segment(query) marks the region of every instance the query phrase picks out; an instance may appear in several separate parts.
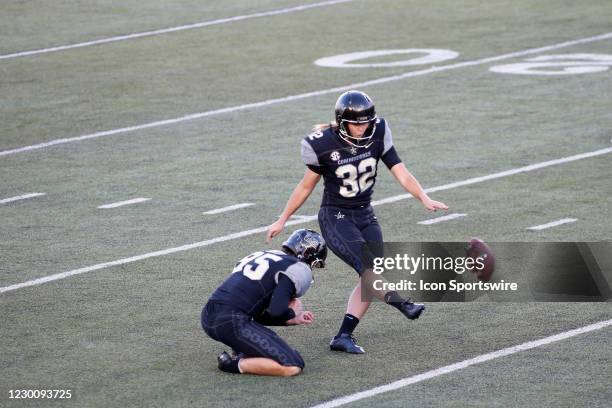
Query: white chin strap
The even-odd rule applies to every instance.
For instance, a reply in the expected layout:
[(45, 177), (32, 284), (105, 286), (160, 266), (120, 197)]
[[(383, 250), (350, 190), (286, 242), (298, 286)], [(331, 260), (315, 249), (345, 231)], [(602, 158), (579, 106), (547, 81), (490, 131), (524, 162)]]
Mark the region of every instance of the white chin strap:
[[(370, 147), (373, 142), (371, 140), (376, 130), (376, 124), (375, 122), (372, 128), (371, 135), (367, 137), (363, 137), (359, 138), (349, 135), (344, 125), (344, 121), (338, 127), (340, 136), (343, 140), (349, 144), (354, 147), (361, 148), (366, 148)], [(358, 141), (364, 141), (367, 143), (364, 145), (354, 143), (353, 140)]]

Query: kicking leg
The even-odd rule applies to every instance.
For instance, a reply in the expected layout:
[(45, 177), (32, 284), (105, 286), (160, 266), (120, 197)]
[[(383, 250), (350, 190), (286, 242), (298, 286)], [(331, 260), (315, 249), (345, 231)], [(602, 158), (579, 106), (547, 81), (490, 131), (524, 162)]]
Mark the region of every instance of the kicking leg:
[(425, 305), (418, 303), (414, 303), (409, 300), (404, 299), (397, 291), (388, 291), (376, 290), (374, 284), (375, 279), (385, 281), (385, 279), (380, 275), (374, 274), (372, 270), (368, 269), (362, 274), (361, 279), (363, 287), (365, 293), (369, 293), (370, 298), (375, 297), (394, 307), (407, 317), (412, 320), (418, 319), (421, 313), (425, 310)]
[(352, 292), (349, 298), (346, 313), (351, 315), (359, 319), (362, 319), (369, 307), (372, 301), (372, 297), (371, 293), (362, 290), (362, 280), (360, 279), (355, 287)]

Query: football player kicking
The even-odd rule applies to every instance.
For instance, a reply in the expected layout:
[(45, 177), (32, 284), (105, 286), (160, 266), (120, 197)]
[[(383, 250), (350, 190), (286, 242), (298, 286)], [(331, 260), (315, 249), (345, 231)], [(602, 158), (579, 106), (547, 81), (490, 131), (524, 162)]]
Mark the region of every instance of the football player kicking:
[(386, 121), (377, 116), (373, 102), (368, 95), (359, 91), (347, 91), (339, 97), (335, 106), (335, 123), (315, 126), (315, 132), (304, 138), (301, 143), (302, 159), (307, 167), (305, 174), (292, 193), (279, 220), (268, 227), (267, 242), (282, 231), (286, 222), (301, 206), (309, 196), (322, 176), (324, 180), (324, 191), (318, 218), (322, 234), (331, 250), (359, 274), (360, 279), (349, 298), (347, 310), (339, 331), (329, 344), (332, 350), (361, 354), (365, 350), (356, 343), (352, 333), (366, 312), (374, 296), (393, 306), (410, 319), (417, 319), (424, 309), (424, 305), (414, 303), (404, 299), (395, 291), (375, 291), (372, 285), (373, 279), (371, 264), (372, 258), (383, 256), (382, 249), (383, 236), (378, 221), (370, 204), (379, 161), (385, 164), (398, 182), (405, 190), (421, 201), (427, 210), (449, 209), (444, 203), (430, 199), (414, 176), (409, 172), (401, 161), (393, 145), (391, 132)]
[(288, 325), (309, 324), (313, 322), (313, 314), (309, 311), (303, 311), (301, 303), (298, 298), (305, 294), (312, 282), (312, 268), (323, 268), (327, 254), (327, 248), (324, 240), (316, 231), (301, 229), (294, 232), (282, 245), (282, 250), (271, 250), (254, 252), (237, 263), (232, 273), (214, 292), (203, 309), (201, 319), (203, 329), (212, 338), (227, 345), (233, 349), (233, 355), (223, 352), (217, 357), (219, 369), (226, 372), (275, 376), (292, 376), (300, 373), (305, 364), (299, 353), (288, 345), (283, 339), (264, 325)]

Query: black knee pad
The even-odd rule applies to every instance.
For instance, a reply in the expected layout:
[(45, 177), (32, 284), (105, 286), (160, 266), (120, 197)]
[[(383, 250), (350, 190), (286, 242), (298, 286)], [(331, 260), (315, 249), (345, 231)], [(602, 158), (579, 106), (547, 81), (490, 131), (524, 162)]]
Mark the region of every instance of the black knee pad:
[(288, 366), (287, 365), (299, 367), (299, 368), (304, 369), (305, 365), (305, 363), (303, 359), (298, 351), (294, 349), (292, 349), (293, 352), (290, 358), (290, 362), (284, 365)]

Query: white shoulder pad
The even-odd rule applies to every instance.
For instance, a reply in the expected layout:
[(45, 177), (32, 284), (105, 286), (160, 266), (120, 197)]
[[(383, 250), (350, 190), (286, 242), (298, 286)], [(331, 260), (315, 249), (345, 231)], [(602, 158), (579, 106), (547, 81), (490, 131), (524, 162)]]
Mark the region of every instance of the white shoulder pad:
[(301, 262), (297, 262), (288, 267), (285, 271), (279, 272), (290, 278), (294, 285), (296, 289), (296, 297), (300, 297), (304, 295), (310, 287), (312, 282), (312, 272), (310, 268), (305, 263)]

